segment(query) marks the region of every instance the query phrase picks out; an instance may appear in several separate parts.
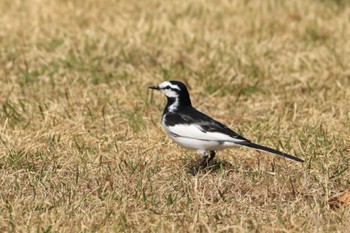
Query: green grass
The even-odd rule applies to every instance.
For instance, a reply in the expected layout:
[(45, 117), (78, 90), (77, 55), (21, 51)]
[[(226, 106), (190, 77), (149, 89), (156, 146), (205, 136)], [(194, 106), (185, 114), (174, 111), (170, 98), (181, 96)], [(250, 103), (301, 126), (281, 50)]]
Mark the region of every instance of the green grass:
[[(130, 2), (104, 0), (100, 1), (30, 1), (0, 1), (0, 86), (0, 232), (139, 232), (338, 232), (349, 232), (350, 206), (332, 207), (330, 200), (340, 197), (350, 186), (349, 152), (350, 134), (350, 84), (349, 3), (341, 0), (283, 1), (218, 1), (164, 2), (160, 1)], [(152, 93), (147, 87), (171, 79), (182, 80), (188, 85), (194, 106), (216, 118), (253, 141), (291, 153), (305, 159), (305, 164), (299, 164), (249, 149), (231, 149), (219, 152), (213, 170), (204, 170), (194, 177), (189, 173), (189, 168), (199, 156), (194, 152), (183, 150), (170, 141), (162, 130), (160, 121), (165, 99), (160, 93)]]

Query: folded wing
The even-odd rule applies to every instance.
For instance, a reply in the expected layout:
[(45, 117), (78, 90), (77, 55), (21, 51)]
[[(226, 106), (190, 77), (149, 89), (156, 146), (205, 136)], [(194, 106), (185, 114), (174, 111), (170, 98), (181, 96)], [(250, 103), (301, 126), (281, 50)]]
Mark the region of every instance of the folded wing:
[(217, 141), (240, 142), (249, 141), (236, 133), (221, 123), (198, 111), (192, 108), (190, 108), (185, 111), (170, 113), (167, 114), (164, 120), (165, 120), (167, 126), (166, 129), (171, 134), (180, 136), (185, 137), (211, 141)]

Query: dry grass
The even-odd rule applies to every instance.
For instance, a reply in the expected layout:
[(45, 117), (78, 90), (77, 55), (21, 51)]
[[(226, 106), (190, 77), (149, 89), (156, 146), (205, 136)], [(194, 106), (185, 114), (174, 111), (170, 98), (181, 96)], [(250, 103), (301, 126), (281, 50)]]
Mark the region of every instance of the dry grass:
[[(247, 232), (319, 232), (350, 231), (350, 209), (342, 206), (333, 210), (329, 205), (329, 199), (341, 195), (350, 185), (350, 112), (350, 29), (349, 24), (350, 6), (346, 0), (236, 1), (104, 1), (2, 0), (0, 4), (0, 105), (0, 232), (116, 232), (121, 231), (172, 232)], [(146, 86), (159, 83), (165, 79), (176, 79), (188, 82), (194, 105), (252, 140), (293, 153), (307, 161), (303, 165), (251, 150), (233, 149), (218, 153), (219, 169), (192, 177), (185, 167), (199, 157), (194, 153), (183, 150), (169, 141), (161, 129), (160, 118), (165, 99), (160, 93), (151, 93)]]

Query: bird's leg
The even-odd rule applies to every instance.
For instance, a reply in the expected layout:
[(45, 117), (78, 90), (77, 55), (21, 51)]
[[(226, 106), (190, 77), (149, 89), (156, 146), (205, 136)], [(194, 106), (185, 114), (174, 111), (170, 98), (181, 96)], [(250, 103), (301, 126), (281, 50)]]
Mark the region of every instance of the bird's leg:
[(202, 168), (207, 167), (212, 160), (215, 156), (216, 155), (215, 151), (211, 150), (209, 153), (209, 156), (207, 152), (203, 152), (203, 159), (199, 166), (199, 168)]
[(202, 155), (202, 160), (198, 167), (200, 169), (205, 167), (208, 166), (209, 161), (209, 157), (207, 152), (205, 150)]
[(191, 171), (192, 175), (196, 175), (200, 170), (208, 166), (211, 160), (215, 157), (215, 153), (214, 151), (210, 151), (209, 155), (208, 152), (204, 151), (198, 151), (202, 156), (202, 160), (200, 162), (197, 166), (193, 167)]
[(205, 158), (204, 157), (198, 167), (199, 170), (207, 166), (208, 166), (208, 157)]
[(211, 150), (210, 152), (210, 156), (207, 163), (209, 164), (211, 160), (215, 157), (216, 154), (215, 151)]

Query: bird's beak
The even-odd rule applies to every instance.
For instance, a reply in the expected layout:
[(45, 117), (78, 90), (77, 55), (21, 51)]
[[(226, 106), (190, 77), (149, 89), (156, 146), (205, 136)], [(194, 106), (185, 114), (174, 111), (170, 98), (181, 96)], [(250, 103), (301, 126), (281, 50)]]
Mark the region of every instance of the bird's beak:
[(160, 90), (159, 86), (151, 86), (148, 88), (156, 90)]

